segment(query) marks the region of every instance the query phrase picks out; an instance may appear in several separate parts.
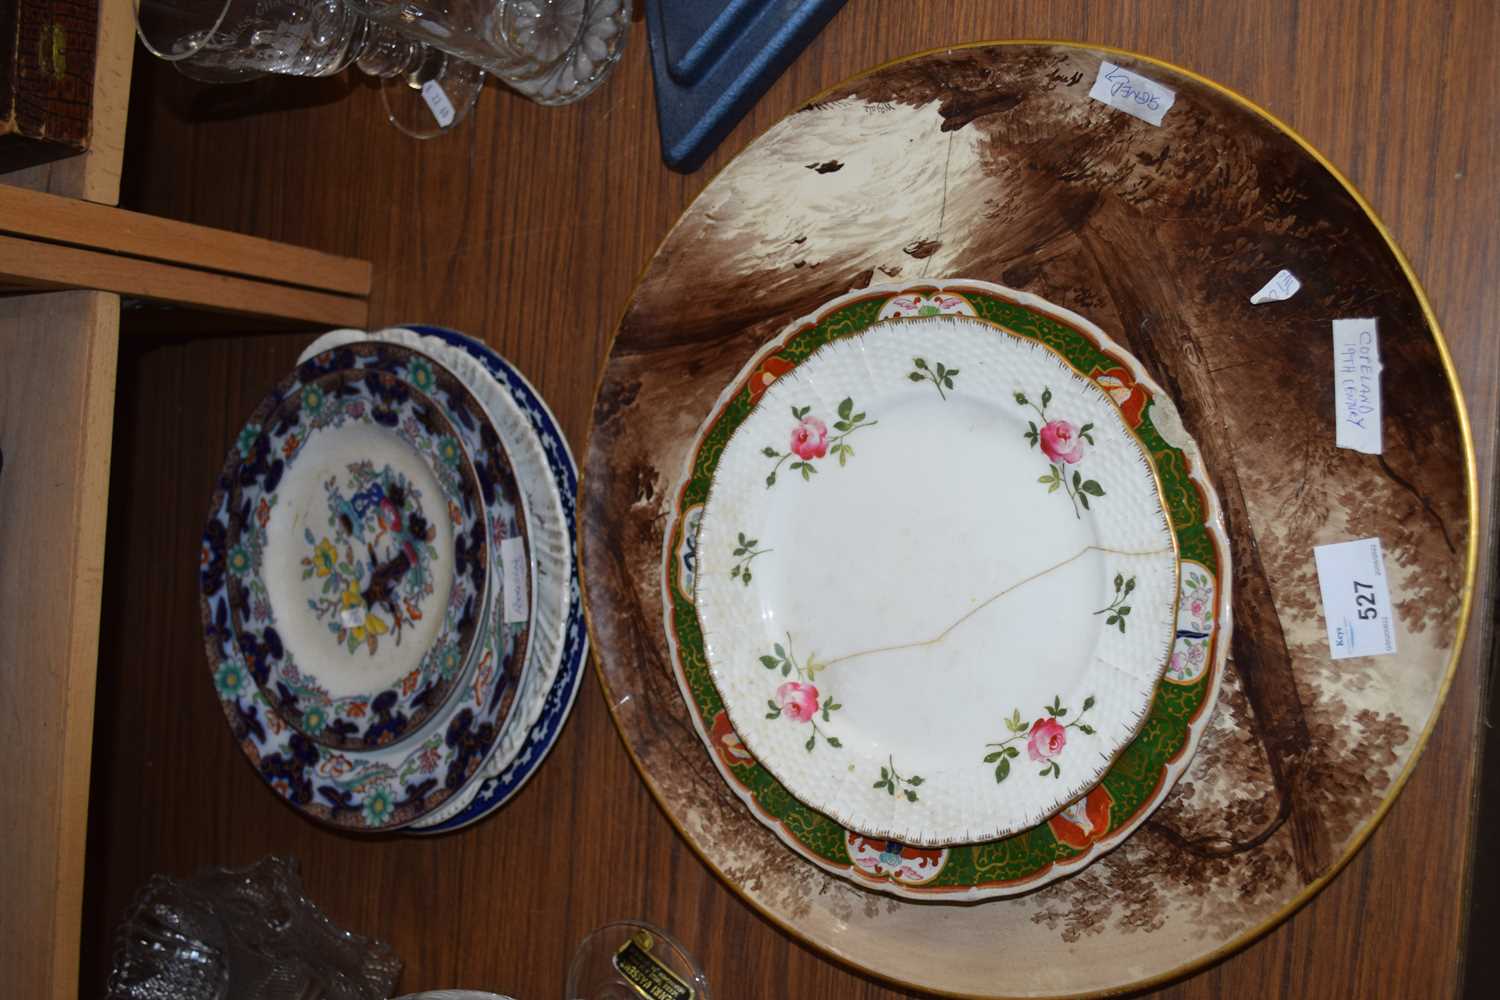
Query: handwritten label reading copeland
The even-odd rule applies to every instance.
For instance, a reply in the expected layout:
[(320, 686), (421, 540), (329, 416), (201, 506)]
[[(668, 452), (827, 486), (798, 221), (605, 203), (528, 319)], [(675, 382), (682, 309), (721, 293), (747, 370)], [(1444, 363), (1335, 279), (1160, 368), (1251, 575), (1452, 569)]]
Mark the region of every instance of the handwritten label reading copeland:
[(1260, 304), (1288, 300), (1300, 290), (1301, 284), (1294, 274), (1288, 270), (1282, 269), (1249, 299), (1252, 304)]
[(443, 128), (447, 128), (455, 119), (455, 110), (446, 93), (436, 80), (429, 80), (421, 86), (421, 94), (438, 125)]
[(1334, 319), (1333, 326), (1335, 380), (1336, 442), (1338, 447), (1354, 450), (1367, 454), (1381, 454), (1383, 447), (1382, 434), (1380, 364), (1376, 319)]
[(1175, 101), (1175, 93), (1160, 84), (1109, 62), (1102, 62), (1095, 82), (1089, 93), (1090, 97), (1158, 126)]
[(502, 569), (504, 614), (506, 623), (525, 622), (529, 616), (529, 601), (526, 547), (522, 539), (513, 537), (502, 539), (500, 550)]
[(1331, 657), (1336, 660), (1359, 656), (1390, 654), (1396, 651), (1394, 626), (1381, 545), (1378, 537), (1319, 546), (1314, 551), (1325, 616)]

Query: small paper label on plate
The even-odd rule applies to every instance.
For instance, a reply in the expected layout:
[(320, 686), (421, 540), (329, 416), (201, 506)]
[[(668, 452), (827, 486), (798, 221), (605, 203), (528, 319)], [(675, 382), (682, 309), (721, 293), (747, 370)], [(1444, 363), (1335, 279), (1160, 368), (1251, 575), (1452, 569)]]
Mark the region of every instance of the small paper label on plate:
[(1382, 434), (1380, 363), (1376, 319), (1334, 319), (1333, 327), (1335, 380), (1336, 442), (1338, 447), (1370, 454), (1381, 454), (1383, 445)]
[(1282, 269), (1249, 299), (1252, 304), (1261, 304), (1287, 300), (1297, 293), (1301, 286), (1300, 282), (1290, 270)]
[(1361, 540), (1317, 546), (1314, 553), (1326, 622), (1331, 657), (1336, 660), (1360, 656), (1395, 653), (1395, 631), (1380, 539), (1370, 538)]
[(519, 538), (507, 538), (501, 541), (500, 554), (502, 566), (504, 615), (506, 623), (525, 622), (529, 616), (528, 567), (524, 542)]
[(446, 93), (436, 80), (429, 80), (421, 86), (421, 94), (438, 125), (445, 128), (453, 123), (455, 116), (455, 110)]
[(644, 931), (638, 931), (613, 955), (612, 962), (615, 969), (640, 997), (650, 1000), (693, 1000), (694, 991), (684, 980), (665, 965), (650, 951), (655, 944), (653, 936)]
[(1144, 77), (1106, 61), (1101, 64), (1097, 78), (1089, 93), (1090, 97), (1160, 127), (1163, 118), (1175, 102), (1175, 92)]

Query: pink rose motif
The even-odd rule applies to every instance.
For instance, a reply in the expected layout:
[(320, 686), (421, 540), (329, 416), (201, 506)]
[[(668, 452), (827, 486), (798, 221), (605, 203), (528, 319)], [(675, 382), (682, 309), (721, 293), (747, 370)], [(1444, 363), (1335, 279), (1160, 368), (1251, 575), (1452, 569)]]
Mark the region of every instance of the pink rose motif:
[(792, 430), (790, 449), (803, 460), (810, 460), (824, 457), (827, 452), (827, 425), (816, 417), (807, 416)]
[(1045, 424), (1039, 431), (1041, 449), (1051, 461), (1071, 464), (1079, 462), (1083, 456), (1083, 441), (1078, 437), (1076, 428), (1069, 422), (1062, 420), (1055, 420)]
[(1054, 758), (1066, 745), (1066, 730), (1054, 718), (1043, 718), (1036, 720), (1030, 730), (1027, 745), (1028, 754), (1031, 760), (1040, 762)]
[(1190, 604), (1189, 608), (1192, 615), (1196, 617), (1202, 617), (1205, 605), (1201, 599), (1195, 599)]
[(795, 681), (788, 681), (777, 688), (776, 699), (787, 717), (797, 722), (806, 722), (811, 720), (818, 710), (818, 689), (813, 685)]

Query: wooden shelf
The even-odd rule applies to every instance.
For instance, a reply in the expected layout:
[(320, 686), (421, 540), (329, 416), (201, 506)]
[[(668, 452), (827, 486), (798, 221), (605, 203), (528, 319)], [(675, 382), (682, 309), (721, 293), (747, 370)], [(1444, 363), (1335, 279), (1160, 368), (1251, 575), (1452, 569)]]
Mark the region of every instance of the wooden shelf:
[(0, 909), (0, 935), (9, 956), (5, 978), (18, 997), (76, 996), (88, 796), (109, 469), (119, 328), (119, 297), (100, 291), (0, 297), (0, 445), (5, 453), (0, 482), (0, 602), (8, 618), (0, 642), (0, 734), (13, 762), (10, 777), (0, 785), (0, 876), (10, 902)]
[(304, 288), (318, 289), (346, 296), (369, 296), (372, 277), (369, 263), (248, 236), (76, 200), (0, 185), (0, 232), (29, 239), (73, 245), (110, 254)]
[[(119, 295), (98, 290), (0, 296), (0, 442), (0, 605), (7, 615), (0, 642), (0, 739), (15, 755), (19, 767), (0, 793), (0, 841), (6, 845), (0, 870), (11, 904), (0, 910), (0, 940), (5, 941), (8, 991), (31, 997), (76, 997), (104, 544), (120, 312)], [(85, 153), (0, 175), (0, 184), (111, 205), (118, 201), (135, 37), (131, 0), (101, 0), (89, 147)], [(0, 210), (0, 229), (16, 224), (18, 213)], [(0, 279), (0, 287), (38, 283)]]
[(337, 326), (365, 326), (368, 306), (364, 298), (251, 279), (70, 246), (0, 236), (0, 282), (11, 286), (49, 288), (85, 286), (145, 298), (251, 315), (278, 316)]

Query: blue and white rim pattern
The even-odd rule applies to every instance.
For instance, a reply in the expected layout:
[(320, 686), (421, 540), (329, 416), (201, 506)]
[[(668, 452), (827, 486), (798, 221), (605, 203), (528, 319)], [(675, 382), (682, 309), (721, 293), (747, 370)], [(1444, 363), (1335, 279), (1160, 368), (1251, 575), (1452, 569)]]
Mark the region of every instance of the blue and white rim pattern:
[(533, 775), (555, 743), (576, 699), (588, 650), (588, 638), (583, 616), (576, 552), (577, 468), (570, 450), (550, 410), (523, 375), (485, 344), (455, 331), (433, 326), (405, 325), (409, 329), (461, 349), (479, 362), (513, 398), (527, 417), (540, 440), (562, 502), (570, 552), (570, 564), (567, 624), (561, 663), (537, 721), (533, 725), (517, 758), (497, 776), (486, 780), (468, 808), (446, 822), (429, 827), (407, 828), (401, 832), (423, 835), (446, 833), (471, 825), (503, 806)]

